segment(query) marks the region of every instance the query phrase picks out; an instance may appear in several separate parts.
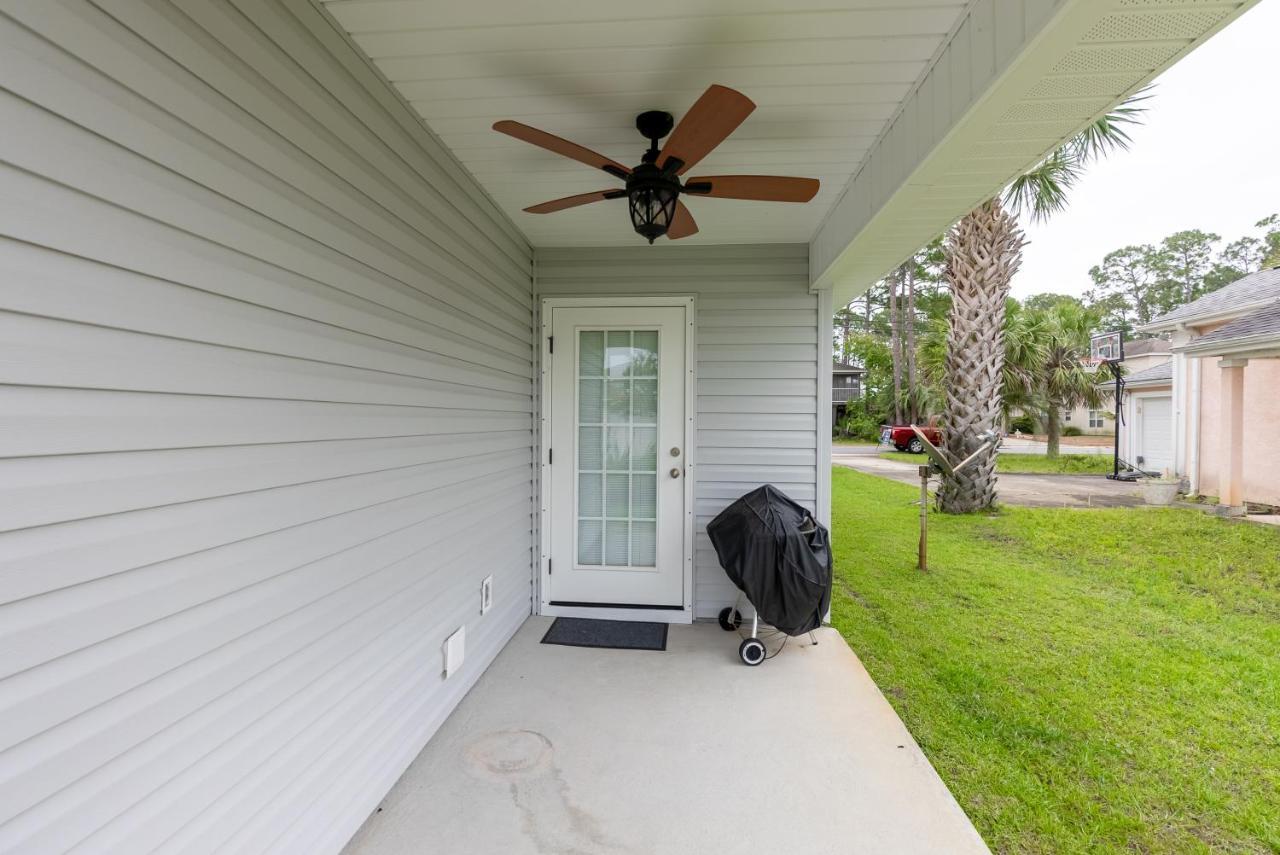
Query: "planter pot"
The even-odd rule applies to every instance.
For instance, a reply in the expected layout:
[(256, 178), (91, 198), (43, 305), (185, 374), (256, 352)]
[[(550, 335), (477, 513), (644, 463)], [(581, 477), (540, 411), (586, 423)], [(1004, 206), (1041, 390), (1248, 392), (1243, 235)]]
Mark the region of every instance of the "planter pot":
[(1180, 481), (1146, 480), (1141, 482), (1142, 496), (1147, 505), (1168, 506), (1172, 504), (1179, 492), (1181, 485)]

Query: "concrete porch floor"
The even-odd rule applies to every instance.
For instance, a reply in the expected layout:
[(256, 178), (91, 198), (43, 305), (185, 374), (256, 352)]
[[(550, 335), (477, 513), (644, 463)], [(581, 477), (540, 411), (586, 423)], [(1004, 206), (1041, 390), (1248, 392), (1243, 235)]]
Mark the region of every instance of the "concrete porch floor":
[(400, 855), (409, 853), (647, 855), (744, 851), (787, 853), (986, 853), (988, 849), (844, 640), (832, 629), (821, 629), (817, 647), (793, 638), (779, 657), (752, 669), (737, 660), (737, 638), (714, 625), (671, 626), (667, 652), (586, 649), (539, 644), (550, 618), (529, 619), (348, 845), (345, 855)]

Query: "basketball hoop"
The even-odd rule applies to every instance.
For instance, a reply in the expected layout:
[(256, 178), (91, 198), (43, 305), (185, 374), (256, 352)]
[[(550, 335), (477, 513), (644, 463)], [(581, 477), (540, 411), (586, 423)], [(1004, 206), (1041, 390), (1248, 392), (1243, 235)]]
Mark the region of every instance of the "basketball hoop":
[(1124, 336), (1122, 331), (1112, 331), (1091, 335), (1090, 348), (1090, 362), (1095, 365), (1105, 362), (1119, 362), (1124, 360)]
[(1124, 331), (1112, 331), (1091, 336), (1089, 361), (1095, 369), (1101, 365), (1105, 364), (1114, 378), (1114, 399), (1116, 426), (1113, 441), (1113, 472), (1106, 477), (1114, 480), (1119, 478), (1119, 448), (1121, 427), (1124, 423), (1123, 418), (1122, 402), (1124, 391), (1123, 368), (1121, 364), (1124, 360)]

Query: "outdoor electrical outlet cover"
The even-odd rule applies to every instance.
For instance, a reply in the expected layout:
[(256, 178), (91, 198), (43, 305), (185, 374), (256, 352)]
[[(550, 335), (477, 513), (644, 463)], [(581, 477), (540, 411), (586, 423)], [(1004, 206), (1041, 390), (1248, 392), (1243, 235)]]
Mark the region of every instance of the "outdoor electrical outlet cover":
[(446, 639), (444, 645), (444, 677), (447, 679), (460, 669), (463, 663), (465, 650), (465, 626), (461, 626)]
[(493, 578), (491, 574), (483, 579), (481, 587), (481, 601), (480, 614), (483, 615), (489, 611), (492, 605), (492, 592)]

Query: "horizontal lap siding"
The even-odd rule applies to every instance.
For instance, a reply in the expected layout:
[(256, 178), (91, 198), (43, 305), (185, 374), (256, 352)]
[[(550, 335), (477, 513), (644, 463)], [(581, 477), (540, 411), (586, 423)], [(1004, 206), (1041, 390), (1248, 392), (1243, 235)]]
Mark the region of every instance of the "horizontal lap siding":
[(705, 531), (706, 524), (733, 499), (764, 483), (772, 483), (812, 510), (816, 499), (818, 375), (818, 298), (808, 290), (807, 247), (791, 245), (689, 247), (667, 246), (602, 249), (538, 249), (537, 254), (537, 285), (539, 296), (601, 296), (694, 295), (696, 299), (696, 372), (697, 394), (695, 472), (695, 618), (709, 618), (734, 600), (737, 592), (721, 570)]
[[(0, 5), (0, 289), (0, 852), (338, 851), (529, 612), (532, 594), (532, 251), (315, 8), (300, 0), (31, 0)], [(441, 679), (441, 641), (461, 624), (467, 627), (467, 661), (460, 676)], [(478, 616), (480, 579), (495, 576), (493, 611)]]

